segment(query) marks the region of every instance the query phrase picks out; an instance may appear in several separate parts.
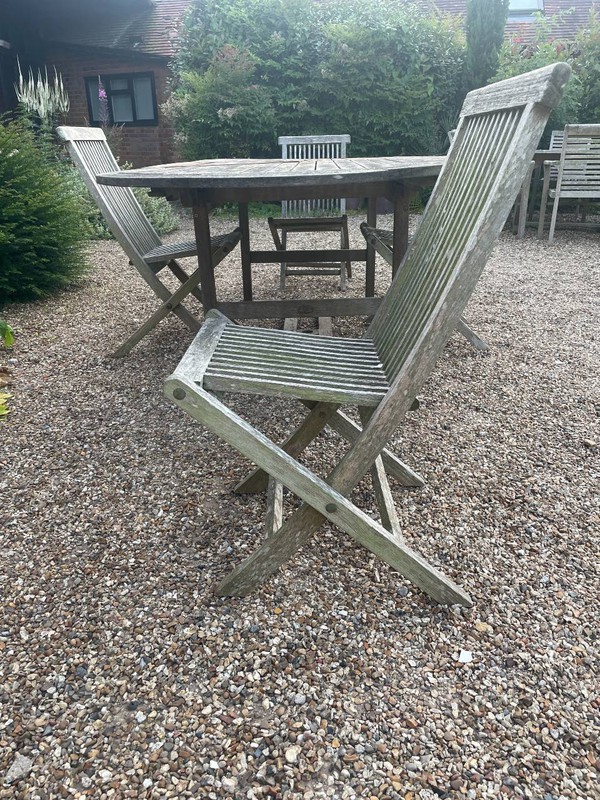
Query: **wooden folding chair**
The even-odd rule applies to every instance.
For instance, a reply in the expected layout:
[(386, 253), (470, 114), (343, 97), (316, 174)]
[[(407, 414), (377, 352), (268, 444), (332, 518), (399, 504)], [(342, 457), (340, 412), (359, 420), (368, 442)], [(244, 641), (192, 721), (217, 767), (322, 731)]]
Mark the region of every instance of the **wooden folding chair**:
[[(553, 202), (548, 241), (553, 242), (559, 204), (561, 199), (584, 201), (600, 200), (600, 124), (590, 124), (578, 125), (565, 125), (561, 145), (557, 139), (551, 146), (561, 146), (561, 156), (559, 161), (549, 161), (544, 163), (544, 177), (538, 228), (538, 238), (543, 238), (547, 202), (549, 197), (553, 198)], [(555, 188), (550, 188), (550, 182), (554, 176), (556, 180)]]
[[(472, 605), (468, 593), (412, 549), (402, 537), (385, 470), (407, 485), (420, 485), (423, 480), (386, 450), (387, 444), (434, 367), (471, 294), (523, 180), (550, 110), (558, 104), (571, 71), (563, 62), (470, 93), (464, 102), (457, 134), (418, 229), (389, 290), (363, 339), (316, 337), (296, 332), (237, 326), (214, 310), (164, 387), (167, 397), (259, 466), (237, 487), (238, 491), (260, 491), (269, 486), (268, 534), (263, 544), (221, 582), (219, 595), (246, 595), (295, 553), (327, 518), (403, 574), (438, 602)], [(312, 410), (280, 447), (216, 397), (222, 391), (297, 398)], [(325, 478), (319, 477), (296, 459), (327, 424), (351, 440), (351, 447)], [(381, 523), (372, 519), (348, 498), (352, 489), (370, 470), (381, 515)], [(282, 521), (281, 483), (301, 498), (304, 505)], [(363, 428), (355, 425), (338, 410), (341, 404), (358, 405)]]
[[(70, 155), (109, 228), (135, 268), (161, 301), (161, 305), (147, 321), (114, 352), (115, 358), (124, 356), (169, 313), (175, 313), (194, 333), (200, 329), (200, 322), (181, 302), (190, 294), (202, 301), (199, 269), (189, 275), (176, 259), (196, 255), (196, 240), (164, 244), (142, 209), (130, 188), (101, 185), (95, 181), (99, 173), (118, 172), (120, 168), (110, 149), (104, 133), (100, 128), (62, 126), (57, 128), (58, 135), (67, 144)], [(240, 241), (240, 230), (236, 230), (211, 239), (213, 265), (218, 264)], [(161, 281), (158, 274), (165, 266), (181, 281), (181, 286), (174, 292)]]
[[(286, 251), (288, 234), (312, 232), (340, 232), (342, 250), (349, 248), (349, 237), (345, 198), (316, 199), (282, 201), (282, 214), (280, 218), (268, 217), (268, 224), (277, 250)], [(282, 158), (295, 160), (325, 158), (345, 158), (351, 138), (348, 134), (335, 135), (303, 136), (279, 136), (278, 143), (282, 149)], [(317, 262), (308, 262), (293, 265), (282, 261), (280, 269), (280, 289), (285, 290), (286, 276), (307, 275), (339, 274), (341, 287), (344, 291), (352, 274), (350, 261), (338, 264)]]

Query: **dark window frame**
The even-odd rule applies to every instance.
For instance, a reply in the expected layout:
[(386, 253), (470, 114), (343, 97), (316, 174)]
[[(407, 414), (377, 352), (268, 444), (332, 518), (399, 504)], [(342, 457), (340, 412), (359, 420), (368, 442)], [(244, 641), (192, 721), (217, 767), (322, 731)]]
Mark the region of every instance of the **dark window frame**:
[[(93, 111), (90, 94), (92, 86), (97, 93), (99, 77), (107, 94), (109, 119), (111, 125), (131, 127), (142, 127), (155, 126), (159, 124), (154, 72), (109, 73), (84, 77), (90, 126), (100, 127), (101, 121), (93, 119)], [(154, 119), (137, 120), (135, 97), (133, 82), (137, 78), (149, 78), (151, 90)], [(120, 122), (114, 120), (111, 100), (113, 96), (130, 96), (134, 121)], [(127, 89), (110, 90), (110, 80), (127, 80), (128, 84)]]

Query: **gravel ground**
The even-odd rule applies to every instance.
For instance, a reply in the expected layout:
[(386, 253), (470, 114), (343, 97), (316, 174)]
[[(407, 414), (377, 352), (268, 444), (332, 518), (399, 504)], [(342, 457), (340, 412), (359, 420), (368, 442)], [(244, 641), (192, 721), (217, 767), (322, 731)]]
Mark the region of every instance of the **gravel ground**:
[[(419, 492), (393, 487), (407, 541), (471, 592), (474, 608), (440, 607), (334, 527), (326, 527), (279, 574), (246, 600), (215, 598), (213, 585), (261, 541), (264, 497), (234, 496), (230, 487), (248, 471), (241, 457), (164, 400), (161, 387), (192, 338), (177, 318), (166, 320), (123, 361), (107, 355), (155, 308), (155, 299), (134, 274), (116, 243), (97, 243), (90, 249), (94, 270), (83, 286), (44, 303), (4, 310), (18, 337), (10, 360), (12, 413), (1, 425), (0, 798), (403, 798), (598, 798), (598, 587), (599, 481), (600, 241), (597, 234), (558, 231), (556, 245), (503, 233), (465, 316), (491, 347), (488, 353), (475, 352), (458, 334), (452, 338), (415, 411), (396, 434), (393, 448), (428, 480)], [(295, 405), (251, 400), (252, 419), (276, 437), (299, 418)], [(238, 254), (219, 267), (220, 296), (242, 296)], [(335, 291), (335, 279), (298, 278), (289, 280), (289, 295)], [(342, 444), (332, 433), (308, 457), (314, 465), (338, 458)], [(256, 295), (278, 297), (275, 267), (256, 269)], [(360, 335), (365, 325), (359, 320), (333, 320), (337, 333)], [(373, 509), (371, 486), (365, 481), (355, 493), (362, 508)], [(360, 295), (364, 272), (357, 266), (349, 291)], [(378, 291), (385, 291), (390, 272), (379, 264)], [(252, 231), (266, 240), (266, 221), (256, 221)], [(358, 220), (352, 219), (352, 237), (359, 242)]]

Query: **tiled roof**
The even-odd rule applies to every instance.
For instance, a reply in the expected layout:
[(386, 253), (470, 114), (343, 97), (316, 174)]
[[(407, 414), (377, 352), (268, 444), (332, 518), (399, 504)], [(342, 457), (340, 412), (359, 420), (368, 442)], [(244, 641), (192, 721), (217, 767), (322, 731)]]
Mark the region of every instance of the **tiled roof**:
[[(600, 0), (544, 0), (544, 15), (547, 19), (562, 13), (561, 17), (553, 28), (551, 34), (553, 38), (565, 41), (573, 38), (578, 31), (585, 27), (591, 10), (595, 5), (600, 12)], [(418, 4), (428, 8), (434, 5), (442, 12), (464, 17), (466, 13), (466, 0), (416, 0)], [(525, 40), (531, 39), (533, 28), (532, 21), (508, 21), (505, 30), (506, 35), (520, 35)]]
[(40, 33), (45, 40), (59, 43), (141, 53), (169, 58), (174, 54), (174, 44), (183, 15), (190, 4), (191, 0), (142, 0), (136, 3), (130, 3), (128, 7), (117, 10), (105, 6), (100, 9), (87, 9), (85, 13), (70, 15), (68, 19), (58, 17), (45, 23)]

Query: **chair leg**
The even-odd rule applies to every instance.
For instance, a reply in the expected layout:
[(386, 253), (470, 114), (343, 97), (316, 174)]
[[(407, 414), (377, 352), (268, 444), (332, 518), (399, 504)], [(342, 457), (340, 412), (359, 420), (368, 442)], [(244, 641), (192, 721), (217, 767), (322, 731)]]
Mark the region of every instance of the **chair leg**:
[[(351, 276), (351, 266), (349, 261), (340, 263), (340, 287), (342, 291), (345, 291), (347, 287), (347, 281)], [(341, 245), (342, 249), (349, 249), (349, 238), (346, 215), (343, 215), (340, 232)]]
[[(290, 435), (281, 447), (287, 453), (297, 458), (323, 429), (327, 425), (350, 443), (354, 443), (362, 432), (361, 428), (342, 412), (334, 404), (320, 403), (309, 401), (300, 401), (313, 410)], [(406, 488), (421, 488), (425, 482), (423, 478), (407, 466), (388, 449), (384, 449), (381, 454), (384, 467), (388, 474)], [(234, 488), (236, 493), (257, 493), (267, 490), (268, 474), (258, 466)]]
[(540, 207), (538, 227), (538, 238), (543, 238), (546, 209), (548, 198), (550, 179), (550, 173), (549, 169), (545, 169), (544, 174), (542, 194)]
[(267, 494), (267, 509), (265, 521), (265, 539), (267, 539), (281, 527), (283, 522), (283, 484), (271, 476), (269, 479)]
[(533, 171), (535, 166), (535, 162), (531, 162), (527, 175), (521, 187), (519, 208), (517, 236), (519, 238), (524, 238), (528, 209), (530, 188)]
[[(317, 403), (296, 429), (292, 432), (281, 446), (284, 451), (296, 459), (324, 428), (327, 424), (332, 415), (336, 413), (337, 406), (333, 404)], [(268, 474), (260, 468), (256, 468), (233, 489), (237, 493), (257, 493), (266, 490), (268, 482)]]
[[(189, 276), (176, 260), (171, 260), (167, 266), (175, 276), (179, 279), (181, 283), (185, 283), (188, 279)], [(202, 293), (200, 288), (196, 286), (189, 292), (201, 302), (202, 302)]]
[[(284, 291), (286, 287), (287, 265), (285, 262), (281, 262), (280, 271), (280, 290)], [(284, 228), (281, 233), (282, 250), (287, 250), (287, 232)]]
[[(344, 215), (342, 226), (343, 243), (343, 247), (348, 248), (349, 250), (350, 244), (347, 217), (348, 216)], [(346, 263), (346, 270), (348, 279), (352, 279), (352, 263), (349, 259)]]
[(304, 501), (304, 505), (293, 514), (245, 561), (226, 577), (217, 590), (219, 594), (244, 596), (293, 556), (297, 549), (310, 538), (327, 518), (408, 578), (439, 603), (458, 603), (471, 607), (472, 602), (467, 593), (413, 550), (400, 542), (388, 531), (355, 506), (346, 496), (371, 465), (361, 463), (360, 474), (354, 467), (360, 443), (354, 446), (331, 473), (327, 482), (321, 479), (286, 453), (213, 396), (182, 375), (172, 375), (165, 383), (165, 393), (183, 410), (279, 480)]
[(456, 330), (461, 333), (468, 342), (476, 349), (483, 351), (489, 350), (489, 345), (476, 334), (465, 321), (461, 316), (456, 326)]
[[(404, 541), (396, 509), (387, 477), (381, 456), (378, 456), (375, 462), (371, 468), (371, 477), (375, 495), (380, 514), (382, 525), (388, 530), (400, 541)], [(372, 410), (365, 408), (359, 408), (359, 412), (362, 424), (366, 425), (372, 414)]]
[(559, 204), (559, 196), (558, 191), (555, 194), (553, 205), (548, 241), (549, 243), (553, 242)]

